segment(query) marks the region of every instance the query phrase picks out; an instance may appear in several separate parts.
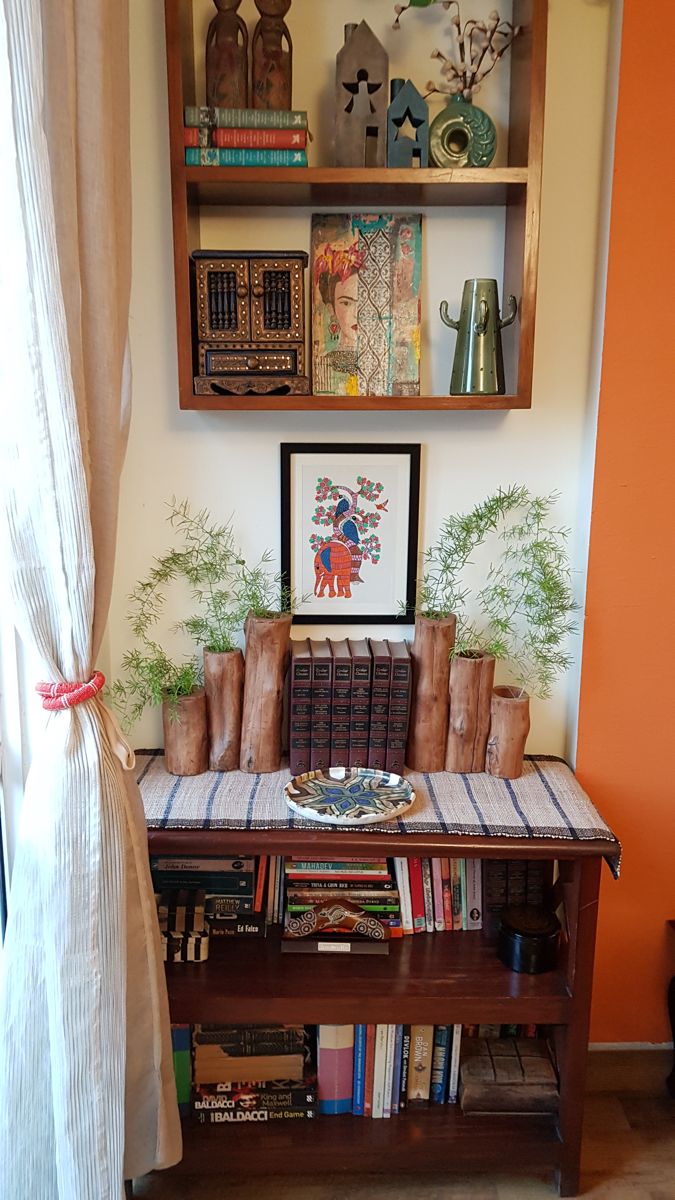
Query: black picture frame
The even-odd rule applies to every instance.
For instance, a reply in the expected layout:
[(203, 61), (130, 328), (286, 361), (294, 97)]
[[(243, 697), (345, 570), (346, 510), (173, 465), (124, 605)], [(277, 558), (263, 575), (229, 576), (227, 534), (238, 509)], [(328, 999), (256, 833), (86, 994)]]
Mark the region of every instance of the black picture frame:
[(311, 443), (295, 442), (280, 444), (281, 470), (281, 569), (283, 582), (297, 593), (295, 565), (293, 561), (293, 536), (292, 523), (294, 519), (293, 494), (294, 467), (299, 456), (326, 456), (327, 460), (340, 454), (359, 455), (370, 460), (379, 456), (399, 456), (408, 459), (407, 546), (402, 555), (405, 565), (405, 594), (401, 599), (406, 607), (398, 604), (393, 612), (354, 613), (338, 611), (326, 605), (326, 610), (321, 612), (301, 611), (293, 614), (293, 622), (301, 625), (326, 624), (390, 624), (405, 625), (411, 623), (415, 609), (418, 559), (421, 445), (396, 443)]

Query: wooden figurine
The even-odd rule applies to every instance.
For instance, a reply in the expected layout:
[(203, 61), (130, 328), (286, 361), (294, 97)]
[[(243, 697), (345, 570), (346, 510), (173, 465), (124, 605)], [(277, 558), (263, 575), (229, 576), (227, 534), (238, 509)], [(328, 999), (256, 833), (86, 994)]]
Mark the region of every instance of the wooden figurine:
[(391, 83), (391, 100), (387, 115), (387, 167), (411, 167), (416, 165), (423, 168), (429, 166), (429, 126), (428, 105), (411, 80), (393, 79)]
[(252, 44), (252, 101), (254, 109), (277, 110), (290, 110), (292, 106), (292, 42), (289, 30), (283, 18), (291, 7), (291, 0), (255, 0), (256, 6), (261, 15), (253, 35)]
[(218, 11), (209, 25), (206, 41), (205, 69), (206, 73), (206, 104), (213, 107), (234, 108), (248, 108), (248, 30), (243, 20), (237, 12), (242, 0), (213, 0)]
[(388, 55), (366, 22), (362, 21), (358, 26), (351, 24), (345, 25), (345, 43), (337, 55), (336, 74), (335, 165), (341, 167), (384, 167), (386, 163), (386, 138), (388, 83)]

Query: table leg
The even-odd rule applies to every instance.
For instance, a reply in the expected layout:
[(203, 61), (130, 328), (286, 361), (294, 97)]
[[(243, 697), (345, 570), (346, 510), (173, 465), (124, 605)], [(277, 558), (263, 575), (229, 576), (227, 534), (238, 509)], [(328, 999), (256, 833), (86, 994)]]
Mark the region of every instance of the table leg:
[[(670, 981), (668, 992), (668, 1013), (670, 1020), (670, 1027), (673, 1032), (673, 1042), (675, 1042), (675, 975)], [(665, 1083), (671, 1096), (675, 1101), (675, 1063)]]

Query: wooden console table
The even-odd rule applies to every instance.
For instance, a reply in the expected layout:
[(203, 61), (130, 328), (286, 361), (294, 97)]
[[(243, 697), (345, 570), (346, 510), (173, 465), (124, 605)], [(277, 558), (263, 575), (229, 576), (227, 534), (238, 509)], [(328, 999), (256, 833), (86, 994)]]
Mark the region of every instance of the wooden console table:
[[(587, 800), (589, 827), (607, 831), (595, 837), (537, 835), (505, 836), (447, 833), (448, 812), (439, 808), (439, 829), (420, 832), (320, 828), (286, 819), (283, 828), (148, 828), (150, 853), (187, 854), (289, 854), (325, 858), (339, 854), (513, 858), (556, 860), (559, 868), (552, 902), (561, 905), (566, 933), (557, 970), (535, 977), (510, 972), (496, 959), (494, 942), (484, 932), (408, 937), (392, 946), (389, 956), (359, 956), (349, 960), (280, 954), (278, 932), (271, 930), (266, 939), (213, 945), (206, 964), (168, 964), (167, 978), (172, 1019), (177, 1023), (209, 1022), (404, 1023), (539, 1023), (552, 1025), (560, 1075), (560, 1106), (558, 1116), (464, 1116), (458, 1105), (411, 1109), (389, 1120), (375, 1121), (349, 1115), (317, 1118), (309, 1139), (301, 1126), (226, 1129), (184, 1121), (184, 1158), (171, 1174), (236, 1173), (292, 1173), (502, 1170), (554, 1173), (561, 1197), (578, 1192), (584, 1085), (600, 871), (604, 856), (618, 862), (621, 847)], [(485, 799), (490, 789), (522, 808), (515, 786), (471, 775), (474, 790)], [(202, 787), (205, 812), (219, 780), (207, 774), (190, 783)], [(256, 776), (241, 776), (241, 787), (255, 798)], [(436, 795), (442, 793), (443, 777), (424, 777)], [(166, 775), (166, 796), (176, 794), (180, 784)], [(148, 760), (139, 763), (147, 780)], [(226, 786), (239, 786), (231, 775)]]

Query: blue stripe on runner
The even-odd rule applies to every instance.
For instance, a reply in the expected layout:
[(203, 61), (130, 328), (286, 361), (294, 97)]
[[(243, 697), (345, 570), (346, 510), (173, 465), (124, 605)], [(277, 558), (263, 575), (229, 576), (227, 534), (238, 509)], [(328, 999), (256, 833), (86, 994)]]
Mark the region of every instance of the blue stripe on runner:
[(257, 792), (259, 788), (262, 778), (262, 776), (259, 772), (256, 777), (252, 788), (249, 797), (247, 809), (247, 813), (244, 827), (247, 829), (252, 829), (253, 813), (253, 807)]
[(423, 777), (439, 823), (444, 833), (449, 833), (450, 830), (445, 820), (432, 783), (429, 773), (424, 773)]
[(137, 778), (137, 782), (139, 786), (143, 780), (158, 756), (157, 754), (153, 754), (148, 760), (140, 775)]
[(482, 812), (474, 795), (469, 780), (465, 774), (461, 772), (461, 777), (468, 797), (478, 817), (483, 835), (489, 836), (491, 831), (484, 818)]
[(167, 828), (169, 818), (173, 803), (183, 781), (182, 777), (178, 776), (168, 795), (164, 811), (160, 823), (160, 828)]
[(222, 783), (225, 776), (225, 772), (217, 772), (215, 781), (209, 791), (206, 804), (203, 824), (203, 828), (210, 828), (213, 808), (216, 795)]
[(533, 836), (533, 829), (527, 820), (518, 800), (515, 790), (510, 780), (504, 778), (503, 782), (512, 801), (515, 809), (522, 822), (528, 837)]
[(578, 839), (579, 833), (569, 819), (566, 813), (555, 794), (549, 782), (536, 761), (532, 759), (532, 763), (548, 794), (554, 807), (562, 818), (573, 837)]

